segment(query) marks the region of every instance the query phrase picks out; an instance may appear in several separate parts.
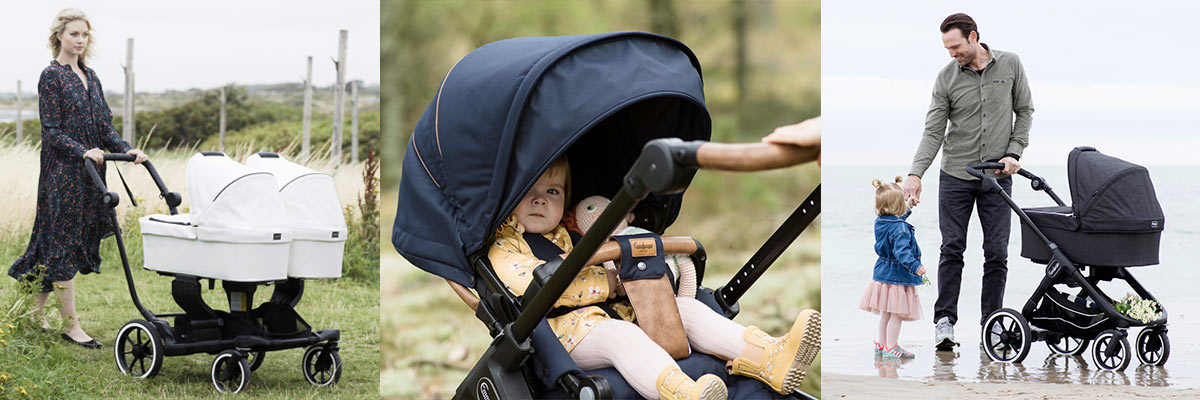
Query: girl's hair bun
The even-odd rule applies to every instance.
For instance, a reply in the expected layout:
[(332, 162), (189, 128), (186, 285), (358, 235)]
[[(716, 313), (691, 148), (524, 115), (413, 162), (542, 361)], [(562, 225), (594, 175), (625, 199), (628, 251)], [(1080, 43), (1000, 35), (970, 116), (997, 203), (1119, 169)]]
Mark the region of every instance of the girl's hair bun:
[(878, 179), (873, 179), (872, 182), (872, 186), (877, 189), (881, 187), (882, 185), (881, 181)]
[(903, 178), (900, 176), (896, 176), (895, 181), (895, 183), (901, 183), (903, 182)]

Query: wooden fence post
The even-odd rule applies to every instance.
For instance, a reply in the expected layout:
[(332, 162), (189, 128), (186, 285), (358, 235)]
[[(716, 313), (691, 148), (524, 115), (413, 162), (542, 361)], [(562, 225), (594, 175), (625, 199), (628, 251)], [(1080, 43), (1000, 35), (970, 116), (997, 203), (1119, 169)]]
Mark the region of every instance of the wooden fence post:
[(226, 115), (226, 87), (222, 86), (220, 89), (220, 105), (219, 128), (219, 151), (225, 152)]
[(122, 138), (132, 146), (136, 146), (135, 139), (134, 95), (133, 55), (134, 38), (127, 38), (127, 51), (126, 60), (124, 68), (125, 74), (125, 79)]
[(357, 164), (359, 159), (358, 156), (359, 151), (358, 132), (358, 88), (359, 90), (358, 80), (351, 81), (351, 126), (352, 158), (352, 163)]
[(341, 149), (344, 115), (345, 78), (348, 31), (344, 29), (339, 31), (339, 37), (338, 54), (336, 62), (337, 78), (334, 94), (333, 117), (333, 131), (331, 137), (330, 158), (334, 165), (341, 165)]
[(303, 113), (302, 136), (301, 160), (307, 162), (310, 152), (312, 94), (312, 58), (310, 55), (307, 59), (307, 72), (305, 80)]

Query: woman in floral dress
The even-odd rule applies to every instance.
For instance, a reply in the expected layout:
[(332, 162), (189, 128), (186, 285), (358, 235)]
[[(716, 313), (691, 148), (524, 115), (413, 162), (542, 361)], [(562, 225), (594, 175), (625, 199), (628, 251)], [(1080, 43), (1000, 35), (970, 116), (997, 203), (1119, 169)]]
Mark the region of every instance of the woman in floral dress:
[[(36, 305), (39, 314), (51, 291), (56, 288), (61, 305), (60, 312), (68, 327), (62, 338), (89, 348), (98, 348), (102, 345), (82, 330), (76, 315), (74, 302), (76, 273), (100, 272), (99, 241), (112, 232), (111, 221), (103, 217), (100, 193), (91, 181), (83, 163), (85, 158), (97, 164), (100, 175), (104, 175), (103, 149), (135, 155), (137, 164), (145, 161), (147, 156), (120, 139), (112, 124), (112, 115), (95, 72), (84, 64), (90, 54), (91, 25), (85, 13), (76, 9), (63, 9), (52, 22), (49, 43), (54, 59), (43, 71), (38, 84), (40, 121), (42, 128), (41, 155), (36, 217), (27, 251), (12, 264), (8, 274), (16, 279), (34, 281)], [(49, 323), (43, 320), (43, 328), (49, 328)]]

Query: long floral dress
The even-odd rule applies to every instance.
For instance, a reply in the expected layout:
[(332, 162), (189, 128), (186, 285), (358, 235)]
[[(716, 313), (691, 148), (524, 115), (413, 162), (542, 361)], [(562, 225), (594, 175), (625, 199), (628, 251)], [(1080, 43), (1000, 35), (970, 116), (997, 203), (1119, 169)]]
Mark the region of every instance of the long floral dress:
[[(80, 62), (88, 81), (86, 88), (70, 66), (53, 61), (43, 70), (38, 84), (39, 114), (42, 130), (41, 154), (36, 216), (27, 251), (10, 266), (9, 275), (16, 279), (33, 280), (44, 265), (45, 278), (39, 283), (43, 292), (52, 291), (51, 282), (72, 280), (76, 273), (100, 272), (99, 246), (101, 239), (112, 232), (111, 221), (106, 217), (100, 200), (102, 195), (91, 180), (84, 166), (84, 152), (96, 147), (119, 153), (127, 152), (131, 147), (120, 138), (112, 124), (112, 113), (103, 95), (103, 89), (94, 71)], [(105, 170), (101, 164), (98, 169), (103, 178)]]

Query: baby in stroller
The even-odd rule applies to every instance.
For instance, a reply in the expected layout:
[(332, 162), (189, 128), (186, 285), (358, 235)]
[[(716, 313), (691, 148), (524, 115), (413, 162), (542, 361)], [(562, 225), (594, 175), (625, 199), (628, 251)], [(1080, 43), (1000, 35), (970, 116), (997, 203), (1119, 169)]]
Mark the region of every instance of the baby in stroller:
[[(631, 322), (632, 314), (615, 306), (612, 316), (598, 305), (615, 296), (620, 285), (616, 273), (597, 265), (585, 267), (558, 300), (549, 320), (552, 329), (573, 360), (583, 369), (615, 367), (639, 394), (650, 399), (725, 399), (727, 391), (724, 381), (713, 375), (705, 375), (694, 381), (683, 372), (672, 357)], [(730, 372), (762, 381), (779, 393), (788, 394), (798, 387), (819, 349), (819, 313), (813, 310), (801, 311), (788, 334), (775, 338), (755, 326), (743, 326), (720, 315), (699, 301), (684, 297), (675, 297), (687, 339), (692, 349), (730, 361)], [(570, 198), (570, 166), (563, 156), (555, 161), (524, 196), (511, 215), (497, 230), (494, 241), (488, 249), (488, 256), (496, 273), (510, 291), (520, 297), (533, 280), (534, 270), (550, 259), (570, 252), (573, 247), (572, 237), (562, 223), (566, 199)]]

